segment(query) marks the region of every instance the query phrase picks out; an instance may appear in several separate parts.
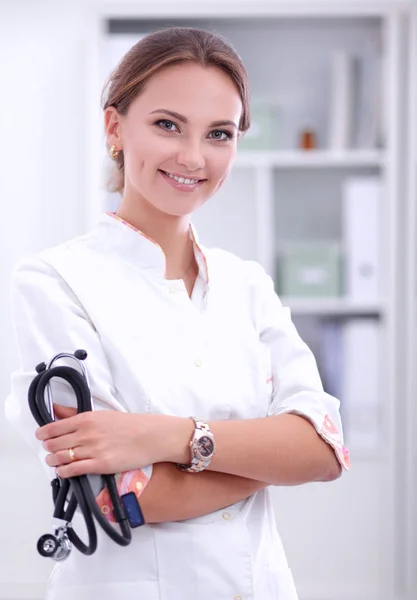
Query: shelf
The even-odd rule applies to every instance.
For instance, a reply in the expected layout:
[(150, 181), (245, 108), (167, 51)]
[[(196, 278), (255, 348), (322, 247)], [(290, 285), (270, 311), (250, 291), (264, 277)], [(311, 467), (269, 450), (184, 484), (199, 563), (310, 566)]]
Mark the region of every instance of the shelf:
[(332, 315), (349, 316), (356, 315), (379, 316), (383, 309), (381, 303), (375, 302), (360, 302), (342, 298), (297, 298), (280, 296), (281, 301), (284, 306), (288, 306), (291, 310), (292, 315)]
[(326, 150), (304, 151), (280, 151), (274, 152), (262, 151), (252, 152), (241, 150), (236, 155), (235, 166), (240, 167), (250, 167), (265, 166), (281, 168), (326, 168), (361, 167), (381, 167), (384, 163), (384, 152), (376, 150), (362, 150), (340, 151), (341, 152)]

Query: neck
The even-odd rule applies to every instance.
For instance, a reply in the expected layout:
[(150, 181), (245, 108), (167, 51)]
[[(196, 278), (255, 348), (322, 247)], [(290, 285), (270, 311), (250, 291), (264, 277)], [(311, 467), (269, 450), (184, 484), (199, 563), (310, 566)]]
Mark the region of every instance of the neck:
[(190, 215), (178, 216), (168, 215), (159, 211), (148, 203), (131, 202), (124, 196), (116, 215), (138, 229), (159, 245), (165, 254), (166, 264), (166, 279), (182, 278), (193, 257), (193, 248), (189, 237), (190, 225)]

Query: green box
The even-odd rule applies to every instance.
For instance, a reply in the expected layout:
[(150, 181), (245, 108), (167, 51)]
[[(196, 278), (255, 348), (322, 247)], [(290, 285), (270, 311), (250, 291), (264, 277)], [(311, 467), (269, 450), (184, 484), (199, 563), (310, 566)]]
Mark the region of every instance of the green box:
[(278, 108), (270, 102), (253, 102), (250, 109), (251, 113), (251, 127), (238, 142), (238, 150), (247, 151), (267, 151), (274, 150), (277, 145), (278, 119)]
[(293, 242), (285, 244), (281, 251), (278, 266), (278, 280), (280, 293), (285, 296), (300, 297), (337, 297), (342, 294), (341, 259), (341, 248), (339, 242), (327, 241), (309, 241), (307, 242)]

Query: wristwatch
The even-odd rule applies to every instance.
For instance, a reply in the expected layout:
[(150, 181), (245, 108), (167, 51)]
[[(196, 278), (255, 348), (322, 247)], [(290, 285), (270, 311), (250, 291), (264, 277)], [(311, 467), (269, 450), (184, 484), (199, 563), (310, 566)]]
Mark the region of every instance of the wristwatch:
[(216, 447), (214, 436), (210, 429), (209, 425), (205, 421), (199, 420), (193, 417), (189, 417), (195, 422), (195, 428), (193, 436), (189, 444), (191, 455), (191, 463), (188, 465), (178, 464), (178, 467), (183, 471), (196, 473), (202, 471), (208, 467), (215, 453)]

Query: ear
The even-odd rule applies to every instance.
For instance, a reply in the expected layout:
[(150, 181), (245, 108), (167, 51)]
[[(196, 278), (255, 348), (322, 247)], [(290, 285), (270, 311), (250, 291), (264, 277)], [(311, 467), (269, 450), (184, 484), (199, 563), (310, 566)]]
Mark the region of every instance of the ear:
[(118, 151), (122, 149), (121, 122), (121, 117), (115, 107), (111, 106), (105, 110), (104, 116), (104, 120), (105, 130), (107, 142), (110, 147), (114, 145)]

